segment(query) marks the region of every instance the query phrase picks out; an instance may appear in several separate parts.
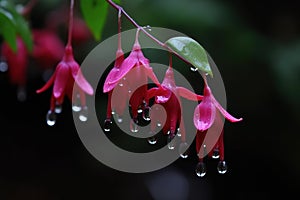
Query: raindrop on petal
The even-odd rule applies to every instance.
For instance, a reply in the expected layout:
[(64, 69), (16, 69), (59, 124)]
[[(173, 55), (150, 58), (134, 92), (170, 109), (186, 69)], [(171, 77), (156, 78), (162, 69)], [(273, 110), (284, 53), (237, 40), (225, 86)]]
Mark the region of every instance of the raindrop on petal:
[(72, 109), (74, 112), (78, 112), (81, 111), (82, 107), (81, 106), (80, 99), (80, 95), (79, 94), (75, 96), (77, 97), (73, 100), (72, 105)]
[(193, 66), (192, 67), (191, 65), (190, 70), (194, 72), (198, 71), (198, 68), (197, 68)]
[(0, 71), (2, 72), (6, 72), (8, 70), (8, 66), (6, 62), (4, 61), (0, 61)]
[(168, 147), (170, 150), (174, 150), (176, 145), (176, 140), (175, 135), (171, 134), (168, 134), (167, 138), (168, 146)]
[(153, 145), (157, 143), (157, 139), (154, 135), (153, 137), (151, 137), (147, 139), (149, 144)]
[(206, 173), (206, 166), (204, 162), (200, 161), (196, 166), (196, 167), (195, 171), (197, 176), (200, 177), (204, 177)]
[(116, 113), (116, 118), (118, 123), (122, 123), (123, 121), (123, 117), (117, 114)]
[(23, 86), (19, 86), (17, 90), (17, 98), (20, 102), (24, 102), (25, 101), (27, 97), (27, 93), (25, 87)]
[(46, 121), (49, 126), (51, 126), (55, 125), (56, 121), (56, 113), (53, 111), (49, 110), (46, 116)]
[(85, 122), (87, 121), (88, 117), (88, 108), (89, 107), (85, 106), (83, 108), (82, 106), (81, 112), (80, 110), (79, 117), (80, 121)]
[(218, 159), (219, 157), (219, 150), (218, 149), (214, 149), (213, 151), (212, 158), (214, 159)]
[(137, 133), (139, 131), (137, 123), (138, 123), (138, 121), (133, 119), (130, 121), (130, 129), (132, 133)]
[(60, 104), (56, 104), (55, 109), (55, 113), (60, 114), (62, 111), (62, 105)]
[(223, 159), (223, 161), (219, 161), (218, 166), (217, 164), (217, 169), (220, 174), (225, 174), (227, 172), (227, 168), (228, 168), (226, 163)]
[(179, 150), (178, 148), (179, 153), (182, 158), (187, 158), (188, 156), (188, 144), (186, 142), (182, 142), (179, 146)]
[(111, 126), (112, 122), (110, 119), (105, 119), (104, 124), (104, 130), (105, 132), (109, 132), (111, 130)]

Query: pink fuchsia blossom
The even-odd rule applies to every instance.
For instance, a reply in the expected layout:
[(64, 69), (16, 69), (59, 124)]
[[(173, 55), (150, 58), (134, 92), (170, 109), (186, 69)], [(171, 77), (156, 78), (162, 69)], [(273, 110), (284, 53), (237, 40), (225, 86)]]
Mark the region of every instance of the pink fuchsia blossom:
[(34, 43), (33, 48), (31, 55), (40, 67), (44, 69), (53, 68), (61, 59), (61, 57), (64, 53), (64, 45), (63, 43), (54, 31), (46, 30), (38, 30), (36, 29), (32, 31), (33, 35), (33, 39)]
[[(54, 115), (57, 106), (61, 106), (63, 103), (65, 95), (74, 103), (78, 100), (75, 98), (80, 98), (81, 108), (86, 109), (85, 97), (85, 93), (92, 96), (94, 92), (93, 89), (84, 77), (81, 71), (78, 63), (74, 60), (72, 48), (71, 46), (67, 45), (65, 49), (64, 55), (62, 60), (58, 64), (54, 73), (47, 83), (43, 87), (36, 92), (39, 93), (43, 92), (49, 88), (53, 85), (53, 90), (51, 98), (50, 107), (50, 111), (49, 109), (48, 115)], [(55, 119), (50, 122), (48, 124), (54, 125)], [(72, 93), (75, 92), (75, 94)]]
[[(181, 135), (181, 139), (182, 143), (185, 143), (185, 130), (184, 123), (182, 115), (182, 106), (180, 97), (186, 98), (186, 99), (194, 101), (198, 101), (202, 100), (202, 96), (198, 95), (187, 89), (183, 87), (176, 86), (174, 78), (174, 73), (170, 63), (170, 67), (167, 70), (163, 81), (160, 88), (151, 88), (147, 93), (147, 102), (150, 98), (155, 97), (155, 103), (162, 105), (165, 110), (167, 116), (165, 117), (163, 112), (161, 110), (153, 109), (151, 111), (151, 128), (152, 132), (154, 132), (158, 121), (161, 122), (165, 121), (163, 128), (163, 133), (168, 134), (168, 138), (169, 142), (174, 138), (178, 127), (180, 131)], [(174, 147), (171, 142), (169, 145), (170, 150), (174, 148)]]
[(25, 86), (26, 85), (27, 77), (28, 57), (28, 52), (24, 43), (20, 37), (17, 37), (16, 41), (17, 45), (17, 51), (15, 52), (11, 49), (7, 43), (3, 43), (1, 50), (2, 54), (2, 55), (6, 61), (8, 66), (8, 70), (10, 82), (15, 85), (21, 86)]
[(205, 165), (203, 162), (203, 159), (207, 153), (211, 157), (216, 158), (220, 158), (218, 166), (218, 171), (222, 174), (227, 171), (227, 166), (224, 160), (223, 124), (223, 117), (231, 122), (238, 122), (242, 120), (242, 118), (236, 118), (229, 114), (219, 103), (215, 98), (212, 93), (210, 88), (207, 83), (206, 79), (204, 77), (204, 93), (203, 98), (200, 104), (195, 108), (194, 117), (194, 124), (197, 129), (196, 142), (196, 149), (199, 158), (199, 162), (196, 168), (196, 172), (198, 176), (204, 176), (206, 172)]
[[(128, 100), (129, 102), (134, 120), (137, 121), (138, 109), (144, 106), (143, 102), (144, 102), (148, 87), (148, 77), (157, 85), (161, 85), (160, 84), (153, 71), (147, 58), (145, 58), (142, 51), (137, 39), (130, 54), (124, 61), (123, 58), (123, 52), (117, 52), (117, 59), (113, 68), (109, 73), (105, 81), (103, 88), (104, 93), (111, 92), (109, 95), (109, 105), (111, 108), (107, 111), (115, 110), (120, 117), (123, 113)], [(107, 118), (109, 118), (111, 114), (107, 113)]]

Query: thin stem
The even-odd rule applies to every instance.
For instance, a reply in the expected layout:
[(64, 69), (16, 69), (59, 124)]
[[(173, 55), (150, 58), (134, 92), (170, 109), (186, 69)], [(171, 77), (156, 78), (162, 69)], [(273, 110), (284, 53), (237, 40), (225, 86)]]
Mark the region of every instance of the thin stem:
[(173, 65), (172, 62), (172, 54), (173, 53), (169, 52), (169, 66), (171, 69)]
[(30, 0), (23, 9), (21, 13), (24, 17), (25, 16), (29, 14), (32, 10), (33, 8), (36, 4), (38, 0)]
[(121, 25), (122, 27), (121, 20), (122, 12), (123, 11), (119, 10), (118, 15), (118, 50), (121, 50), (122, 49), (121, 45), (122, 47), (121, 38)]
[(71, 47), (72, 45), (72, 39), (73, 23), (73, 14), (74, 4), (74, 0), (70, 0), (70, 5), (69, 18), (68, 33), (68, 39), (67, 46)]
[(189, 62), (172, 49), (166, 45), (158, 39), (152, 35), (148, 32), (133, 19), (123, 8), (115, 3), (111, 0), (106, 0), (112, 7), (116, 9), (120, 12), (124, 14), (124, 15), (135, 27), (139, 29), (146, 35), (155, 42), (159, 45), (163, 47), (168, 50), (168, 51), (172, 53), (185, 62), (189, 64), (191, 63)]

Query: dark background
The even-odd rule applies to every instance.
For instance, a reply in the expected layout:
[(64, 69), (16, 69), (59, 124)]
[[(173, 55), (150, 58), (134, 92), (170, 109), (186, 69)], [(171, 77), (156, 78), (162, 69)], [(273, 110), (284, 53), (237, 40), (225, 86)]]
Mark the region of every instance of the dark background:
[[(300, 176), (299, 141), (300, 81), (300, 19), (297, 2), (291, 0), (279, 1), (189, 0), (176, 1), (172, 0), (140, 0), (136, 1), (122, 0), (123, 6), (139, 24), (173, 29), (184, 33), (199, 41), (210, 54), (220, 70), (226, 88), (228, 112), (244, 118), (242, 122), (234, 124), (225, 122), (225, 152), (229, 170), (225, 175), (219, 175), (216, 169), (217, 161), (207, 162), (208, 172), (204, 178), (199, 178), (195, 175), (194, 170), (197, 160), (194, 154), (185, 160), (181, 159), (161, 170), (145, 174), (130, 174), (116, 171), (101, 164), (86, 150), (77, 134), (73, 121), (70, 103), (65, 101), (63, 111), (59, 116), (55, 127), (46, 126), (45, 115), (48, 110), (51, 91), (38, 95), (34, 92), (44, 84), (40, 69), (34, 65), (29, 66), (27, 89), (28, 99), (24, 102), (19, 102), (16, 97), (16, 86), (10, 84), (6, 73), (0, 74), (0, 121), (1, 127), (0, 154), (0, 199), (10, 200), (79, 199), (260, 199), (289, 198), (297, 194)], [(46, 14), (61, 5), (61, 1), (40, 1), (32, 14), (32, 24), (40, 27)], [(117, 33), (116, 10), (110, 9), (109, 15), (103, 35), (103, 39)], [(76, 52), (79, 63), (97, 42), (93, 41), (81, 48), (78, 47)], [(123, 29), (133, 28), (125, 19)]]

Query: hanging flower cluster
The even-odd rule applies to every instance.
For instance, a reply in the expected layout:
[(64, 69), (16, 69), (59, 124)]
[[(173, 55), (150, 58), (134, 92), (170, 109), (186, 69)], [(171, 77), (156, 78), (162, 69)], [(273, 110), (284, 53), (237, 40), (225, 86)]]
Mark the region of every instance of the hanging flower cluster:
[[(189, 63), (194, 64), (201, 70), (205, 71), (209, 69), (204, 65), (198, 67), (197, 64), (202, 61), (195, 59), (196, 55), (190, 60), (189, 54), (186, 58), (179, 53), (176, 48), (171, 48), (167, 47), (170, 53), (170, 63), (162, 83), (159, 83), (149, 63), (148, 59), (144, 57), (138, 39), (141, 29), (144, 33), (149, 34), (142, 27), (138, 26), (135, 42), (129, 56), (125, 59), (121, 46), (120, 18), (122, 13), (134, 24), (137, 25), (128, 15), (123, 9), (111, 1), (107, 1), (114, 7), (119, 10), (119, 44), (116, 56), (115, 64), (106, 78), (103, 88), (103, 92), (108, 94), (108, 103), (106, 117), (104, 124), (104, 130), (109, 132), (112, 122), (111, 118), (113, 113), (117, 115), (117, 121), (121, 124), (123, 114), (126, 107), (129, 106), (132, 119), (130, 125), (130, 129), (133, 133), (138, 132), (138, 125), (140, 119), (150, 122), (150, 135), (147, 141), (151, 144), (155, 144), (157, 140), (155, 134), (157, 127), (162, 127), (162, 133), (167, 136), (168, 149), (173, 150), (176, 146), (176, 134), (181, 137), (181, 142), (178, 149), (181, 157), (184, 158), (188, 157), (188, 145), (186, 142), (186, 135), (182, 113), (183, 109), (181, 101), (181, 97), (185, 98), (189, 100), (199, 102), (194, 111), (194, 124), (197, 131), (196, 136), (196, 150), (199, 158), (199, 162), (196, 167), (196, 172), (197, 176), (202, 177), (206, 174), (206, 167), (203, 160), (206, 155), (213, 158), (219, 158), (219, 162), (217, 167), (219, 174), (224, 174), (227, 170), (227, 165), (224, 159), (223, 124), (222, 116), (231, 122), (237, 122), (242, 120), (233, 117), (220, 105), (213, 95), (211, 90), (206, 80), (206, 75), (202, 76), (204, 80), (204, 87), (203, 96), (195, 93), (183, 87), (176, 85), (174, 75), (172, 64), (172, 54), (178, 56)], [(185, 38), (180, 38), (178, 42), (187, 49), (191, 50), (191, 54), (193, 48), (202, 51), (195, 42)], [(154, 87), (149, 88), (148, 83), (148, 78), (155, 83)], [(213, 135), (216, 139), (211, 141), (205, 139), (209, 135)], [(150, 100), (154, 98), (154, 105), (150, 108)], [(154, 40), (166, 48), (166, 46), (158, 41), (154, 37)], [(166, 113), (165, 117), (160, 109), (164, 109)], [(141, 114), (142, 118), (138, 118)], [(200, 68), (203, 66), (207, 68)]]
[[(156, 133), (158, 128), (162, 130), (162, 134), (167, 137), (167, 145), (170, 150), (177, 148), (177, 139), (176, 135), (180, 137), (180, 142), (178, 150), (182, 158), (187, 158), (189, 146), (186, 141), (186, 132), (184, 124), (182, 98), (199, 103), (194, 110), (193, 120), (196, 134), (196, 151), (199, 159), (196, 169), (197, 176), (202, 177), (206, 174), (206, 166), (204, 160), (206, 156), (220, 160), (216, 168), (220, 174), (226, 173), (227, 169), (224, 154), (224, 134), (223, 125), (224, 118), (231, 122), (239, 122), (243, 118), (235, 118), (226, 111), (215, 98), (207, 80), (207, 73), (212, 75), (205, 50), (195, 41), (187, 37), (180, 37), (172, 38), (166, 42), (162, 43), (142, 27), (137, 24), (122, 8), (111, 0), (106, 0), (107, 3), (119, 11), (118, 16), (118, 46), (114, 65), (107, 76), (103, 86), (103, 91), (108, 97), (106, 116), (103, 127), (106, 132), (111, 131), (112, 122), (112, 114), (116, 115), (117, 122), (122, 124), (124, 113), (128, 107), (132, 118), (129, 125), (131, 131), (135, 133), (139, 131), (139, 125), (144, 122), (149, 123), (150, 133), (147, 137), (149, 144), (154, 145), (157, 140)], [(48, 126), (55, 125), (57, 116), (61, 111), (66, 96), (72, 103), (72, 110), (79, 113), (79, 119), (85, 122), (88, 118), (88, 109), (86, 105), (86, 95), (94, 95), (94, 90), (85, 78), (78, 63), (74, 57), (72, 43), (82, 44), (92, 36), (83, 20), (73, 16), (74, 0), (70, 0), (70, 6), (67, 45), (63, 44), (56, 33), (59, 27), (66, 17), (64, 10), (60, 10), (52, 14), (57, 16), (54, 21), (51, 14), (47, 19), (48, 27), (44, 29), (36, 29), (32, 30), (33, 47), (31, 52), (26, 47), (26, 41), (19, 35), (16, 39), (16, 52), (5, 41), (1, 46), (1, 57), (9, 67), (9, 77), (11, 82), (19, 87), (19, 99), (24, 100), (26, 96), (25, 90), (27, 69), (30, 56), (40, 66), (44, 69), (51, 69), (56, 66), (52, 75), (42, 88), (35, 91), (39, 94), (52, 87), (52, 92), (50, 100), (50, 108), (46, 116)], [(144, 56), (139, 39), (141, 31), (155, 42), (166, 49), (170, 54), (169, 65), (162, 82), (158, 80), (150, 64), (149, 59)], [(190, 65), (201, 71), (204, 84), (202, 96), (176, 84), (173, 69), (172, 56), (177, 56)], [(123, 14), (137, 29), (135, 40), (130, 54), (125, 58), (121, 43), (121, 18)], [(34, 3), (32, 3), (23, 13), (28, 14)], [(0, 69), (4, 67), (1, 60)], [(150, 87), (150, 81), (155, 84)], [(77, 26), (73, 30), (73, 24)], [(215, 139), (206, 139), (211, 137)]]

